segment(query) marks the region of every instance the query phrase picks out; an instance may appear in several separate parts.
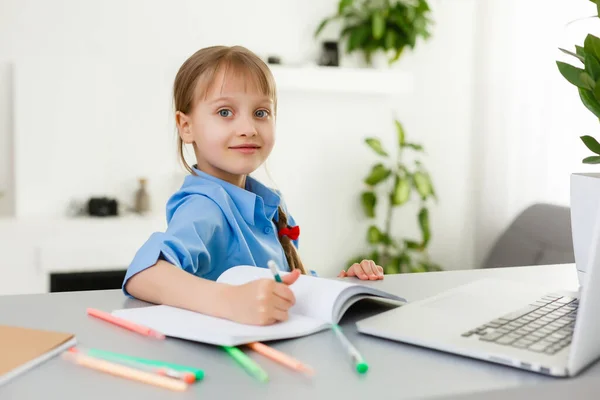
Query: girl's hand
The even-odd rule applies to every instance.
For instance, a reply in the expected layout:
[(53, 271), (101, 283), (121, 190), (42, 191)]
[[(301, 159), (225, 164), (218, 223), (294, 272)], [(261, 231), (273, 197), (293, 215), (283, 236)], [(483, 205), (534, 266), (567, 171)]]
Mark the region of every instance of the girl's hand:
[(351, 266), (347, 271), (341, 271), (338, 277), (342, 278), (345, 277), (351, 277), (355, 276), (362, 280), (380, 280), (384, 279), (383, 268), (380, 266), (376, 265), (374, 261), (370, 260), (364, 260), (360, 263), (356, 263)]
[(295, 303), (295, 296), (288, 286), (294, 283), (298, 278), (300, 274), (300, 270), (294, 270), (293, 272), (282, 276), (283, 283), (279, 283), (272, 279), (260, 279), (241, 285), (228, 287), (225, 293), (224, 301), (226, 302), (227, 311), (225, 317), (233, 321), (245, 324), (258, 325), (269, 325), (279, 321), (284, 321), (288, 319), (288, 311)]

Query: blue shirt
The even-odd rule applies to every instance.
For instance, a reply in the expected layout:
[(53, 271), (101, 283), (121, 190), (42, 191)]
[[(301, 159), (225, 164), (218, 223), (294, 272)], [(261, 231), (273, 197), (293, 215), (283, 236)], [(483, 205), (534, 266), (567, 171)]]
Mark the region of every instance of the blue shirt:
[[(152, 266), (161, 258), (199, 277), (215, 280), (226, 270), (237, 265), (249, 265), (267, 268), (267, 262), (272, 258), (282, 270), (289, 271), (289, 267), (282, 247), (279, 241), (274, 220), (278, 220), (278, 206), (282, 206), (288, 218), (288, 225), (295, 225), (294, 219), (288, 214), (279, 194), (251, 177), (247, 176), (245, 190), (239, 187), (198, 170), (193, 169), (198, 176), (188, 175), (181, 187), (167, 202), (166, 210), (168, 227), (165, 232), (154, 232), (137, 252), (126, 273), (122, 287), (125, 294), (129, 295), (125, 289), (126, 282), (134, 275)], [(298, 241), (294, 241), (294, 245), (298, 247)]]

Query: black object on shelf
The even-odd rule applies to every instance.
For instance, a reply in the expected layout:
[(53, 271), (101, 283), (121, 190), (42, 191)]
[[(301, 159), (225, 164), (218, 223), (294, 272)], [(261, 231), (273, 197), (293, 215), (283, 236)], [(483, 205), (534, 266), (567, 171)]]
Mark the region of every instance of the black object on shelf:
[(120, 289), (126, 272), (126, 270), (114, 270), (112, 271), (100, 271), (86, 272), (64, 273), (52, 273), (50, 276), (50, 292), (59, 292), (82, 291), (97, 290)]
[(280, 57), (276, 56), (268, 56), (267, 61), (268, 64), (272, 64), (276, 65), (281, 64), (281, 60)]
[(109, 216), (118, 216), (118, 202), (116, 199), (112, 199), (105, 197), (101, 197), (99, 198), (89, 198), (87, 206), (87, 211), (90, 216), (102, 216), (100, 217)]
[(339, 66), (339, 53), (338, 42), (334, 41), (325, 41), (322, 45), (322, 51), (319, 62), (319, 65), (324, 66)]

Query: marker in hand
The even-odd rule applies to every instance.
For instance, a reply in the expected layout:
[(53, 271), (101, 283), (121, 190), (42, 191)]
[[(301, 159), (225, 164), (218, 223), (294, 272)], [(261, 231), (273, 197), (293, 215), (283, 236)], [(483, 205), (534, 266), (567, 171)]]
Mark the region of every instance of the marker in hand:
[(283, 282), (280, 275), (279, 274), (278, 269), (276, 264), (273, 260), (269, 260), (267, 264), (273, 275), (276, 282), (282, 283)]

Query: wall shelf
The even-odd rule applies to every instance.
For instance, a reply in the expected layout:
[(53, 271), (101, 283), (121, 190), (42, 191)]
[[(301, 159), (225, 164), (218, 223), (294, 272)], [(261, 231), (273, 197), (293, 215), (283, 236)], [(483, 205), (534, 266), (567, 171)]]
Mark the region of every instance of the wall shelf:
[(410, 92), (413, 87), (412, 77), (404, 71), (399, 69), (351, 68), (341, 67), (305, 66), (298, 67), (275, 65), (269, 65), (277, 83), (278, 91), (285, 92), (291, 91), (296, 92), (320, 92), (386, 95), (396, 95)]

